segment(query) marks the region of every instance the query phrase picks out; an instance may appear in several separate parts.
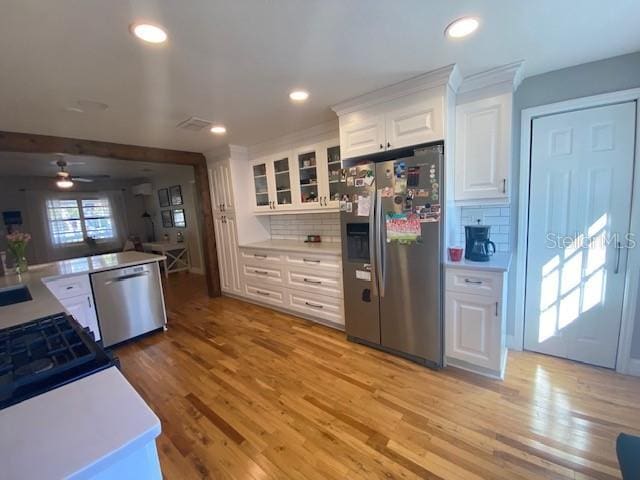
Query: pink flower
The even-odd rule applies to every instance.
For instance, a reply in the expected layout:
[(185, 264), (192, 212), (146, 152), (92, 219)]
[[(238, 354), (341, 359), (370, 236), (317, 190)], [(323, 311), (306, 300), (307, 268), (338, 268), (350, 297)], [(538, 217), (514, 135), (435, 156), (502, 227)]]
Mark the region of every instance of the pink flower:
[(13, 243), (24, 243), (24, 244), (28, 243), (31, 239), (31, 235), (27, 233), (18, 231), (7, 235), (6, 237), (8, 242)]

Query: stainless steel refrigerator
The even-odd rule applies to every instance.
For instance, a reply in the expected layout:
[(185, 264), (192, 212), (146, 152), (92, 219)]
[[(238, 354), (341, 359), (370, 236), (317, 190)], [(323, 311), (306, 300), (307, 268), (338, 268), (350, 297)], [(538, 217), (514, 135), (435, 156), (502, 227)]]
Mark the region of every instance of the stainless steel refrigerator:
[(443, 228), (441, 204), (442, 191), (441, 172), (443, 156), (443, 144), (403, 151), (403, 157), (376, 162), (374, 157), (360, 161), (343, 169), (340, 187), (341, 229), (346, 333), (349, 339), (400, 355), (431, 367), (441, 367), (443, 355), (442, 324), (442, 258)]

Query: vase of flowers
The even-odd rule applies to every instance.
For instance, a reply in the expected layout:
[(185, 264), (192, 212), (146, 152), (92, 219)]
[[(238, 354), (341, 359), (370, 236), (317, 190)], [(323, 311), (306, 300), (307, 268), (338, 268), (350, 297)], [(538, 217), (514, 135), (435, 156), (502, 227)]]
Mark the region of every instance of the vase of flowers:
[(28, 271), (28, 263), (26, 257), (26, 251), (27, 245), (31, 238), (30, 234), (22, 232), (13, 232), (6, 236), (9, 252), (14, 256), (16, 267), (16, 273), (20, 274)]

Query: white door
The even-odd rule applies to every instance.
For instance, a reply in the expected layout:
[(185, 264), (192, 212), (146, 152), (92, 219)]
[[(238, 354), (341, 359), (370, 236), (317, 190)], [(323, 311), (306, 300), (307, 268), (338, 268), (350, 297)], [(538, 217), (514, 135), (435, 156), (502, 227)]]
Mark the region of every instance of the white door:
[(386, 149), (395, 149), (443, 139), (443, 96), (435, 96), (416, 102), (414, 98), (395, 100), (389, 104), (395, 106), (385, 114)]
[(345, 123), (340, 123), (340, 145), (343, 158), (348, 158), (375, 153), (385, 150), (385, 119), (384, 115), (359, 114)]
[(242, 287), (240, 281), (239, 261), (238, 256), (237, 231), (237, 227), (235, 217), (225, 215), (224, 220), (225, 233), (226, 253), (228, 259), (230, 280), (229, 278), (230, 290), (234, 293), (239, 295), (242, 294)]
[(211, 195), (212, 207), (215, 213), (221, 212), (223, 208), (222, 204), (223, 204), (222, 188), (221, 184), (220, 173), (217, 165), (214, 165), (208, 169)]
[(494, 199), (503, 199), (509, 197), (509, 170), (511, 143), (511, 127), (512, 94), (506, 94), (456, 106), (455, 185), (455, 201)]
[(528, 246), (525, 308), (525, 348), (531, 350), (610, 368), (615, 367), (625, 281), (627, 234), (629, 227), (634, 157), (635, 102), (558, 114), (533, 120), (532, 139)]
[(486, 296), (447, 291), (445, 297), (445, 310), (447, 322), (446, 349), (447, 357), (463, 360), (472, 364), (495, 370), (500, 370), (501, 346), (501, 326), (499, 305), (495, 298)]
[(228, 242), (228, 237), (226, 231), (226, 216), (214, 216), (214, 230), (216, 241), (216, 247), (218, 254), (218, 258), (220, 277), (221, 291), (232, 291), (232, 280), (231, 267)]
[(228, 212), (234, 209), (233, 191), (231, 173), (230, 166), (227, 160), (217, 164), (217, 169), (220, 180), (221, 191), (222, 195), (222, 203), (223, 211)]
[(88, 327), (93, 333), (96, 341), (101, 339), (99, 328), (98, 329), (97, 317), (93, 303), (92, 295), (80, 295), (77, 296), (60, 300), (63, 305), (69, 314), (71, 314), (80, 325), (84, 327)]

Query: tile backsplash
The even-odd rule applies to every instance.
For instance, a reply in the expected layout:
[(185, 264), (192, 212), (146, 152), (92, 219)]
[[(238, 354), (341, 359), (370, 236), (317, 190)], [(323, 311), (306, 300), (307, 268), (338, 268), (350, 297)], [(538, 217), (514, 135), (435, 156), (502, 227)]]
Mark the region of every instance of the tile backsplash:
[(270, 217), (271, 239), (292, 240), (305, 240), (308, 234), (316, 234), (321, 236), (323, 242), (340, 242), (340, 213), (334, 213), (296, 214), (284, 215), (275, 215)]
[(460, 246), (464, 246), (465, 242), (464, 231), (464, 225), (476, 225), (479, 219), (481, 224), (490, 226), (490, 239), (495, 243), (497, 251), (506, 252), (511, 251), (511, 224), (511, 210), (509, 205), (483, 206), (472, 206), (456, 207), (459, 209), (458, 216), (460, 220), (457, 240)]

